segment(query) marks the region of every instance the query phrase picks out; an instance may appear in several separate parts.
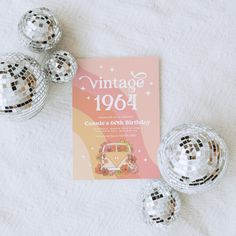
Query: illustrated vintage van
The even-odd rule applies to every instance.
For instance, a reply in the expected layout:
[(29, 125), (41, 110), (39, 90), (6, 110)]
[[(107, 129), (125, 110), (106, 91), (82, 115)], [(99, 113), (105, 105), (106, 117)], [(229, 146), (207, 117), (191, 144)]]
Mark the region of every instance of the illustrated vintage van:
[(114, 174), (121, 173), (119, 174), (125, 173), (136, 172), (137, 168), (136, 162), (136, 158), (133, 154), (132, 148), (129, 143), (125, 142), (113, 142), (111, 143), (107, 143), (103, 145), (102, 146), (100, 151), (99, 164), (101, 174)]

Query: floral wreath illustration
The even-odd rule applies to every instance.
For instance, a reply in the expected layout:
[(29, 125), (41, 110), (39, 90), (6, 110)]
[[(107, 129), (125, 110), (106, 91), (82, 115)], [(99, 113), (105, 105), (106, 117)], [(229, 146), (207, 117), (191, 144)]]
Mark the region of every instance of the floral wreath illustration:
[(137, 158), (136, 157), (133, 153), (133, 148), (131, 144), (125, 140), (121, 140), (118, 142), (105, 142), (100, 145), (99, 152), (96, 157), (96, 158), (98, 162), (97, 166), (95, 168), (95, 172), (98, 174), (102, 174), (103, 176), (112, 175), (121, 176), (125, 174), (134, 173), (138, 171), (137, 163), (136, 162)]

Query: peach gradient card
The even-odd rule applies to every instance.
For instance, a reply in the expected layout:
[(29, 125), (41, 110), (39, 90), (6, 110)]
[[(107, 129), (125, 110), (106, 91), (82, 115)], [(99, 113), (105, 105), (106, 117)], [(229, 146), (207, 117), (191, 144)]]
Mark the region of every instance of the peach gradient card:
[(73, 150), (74, 154), (73, 167), (74, 179), (122, 179), (145, 178), (159, 178), (159, 171), (156, 164), (157, 152), (160, 140), (160, 120), (159, 97), (159, 59), (156, 57), (129, 57), (125, 58), (110, 58), (78, 59), (79, 69), (73, 83)]

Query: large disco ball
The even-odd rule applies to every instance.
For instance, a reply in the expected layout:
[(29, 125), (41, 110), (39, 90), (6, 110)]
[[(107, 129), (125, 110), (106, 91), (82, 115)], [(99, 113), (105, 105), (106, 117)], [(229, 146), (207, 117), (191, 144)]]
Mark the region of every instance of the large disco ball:
[(213, 129), (200, 124), (185, 124), (175, 128), (163, 138), (160, 147), (158, 160), (161, 173), (165, 181), (176, 190), (190, 194), (199, 192), (211, 186), (221, 178), (225, 170), (228, 156), (227, 148), (224, 142)]
[(66, 51), (61, 50), (55, 52), (51, 55), (47, 59), (44, 67), (47, 77), (54, 82), (61, 83), (67, 82), (73, 80), (71, 79), (75, 76), (77, 69), (77, 65), (76, 60), (70, 53)]
[(43, 7), (41, 8), (37, 8), (29, 11), (24, 14), (20, 21), (18, 25), (18, 30), (20, 38), (23, 43), (26, 47), (32, 51), (37, 52), (42, 52), (49, 49), (53, 47), (58, 43), (61, 38), (62, 32), (61, 27), (57, 18), (49, 9)]
[(24, 119), (31, 118), (41, 110), (45, 102), (47, 95), (48, 86), (48, 82), (43, 71), (37, 61), (30, 57), (24, 55), (20, 53), (15, 53), (11, 54), (8, 54), (0, 57), (0, 117), (6, 117), (12, 119)]
[(146, 187), (142, 194), (142, 211), (145, 222), (152, 225), (159, 226), (168, 225), (177, 218), (180, 209), (181, 203), (178, 193), (173, 189), (167, 185), (164, 181), (159, 180), (155, 180), (155, 181), (150, 182)]

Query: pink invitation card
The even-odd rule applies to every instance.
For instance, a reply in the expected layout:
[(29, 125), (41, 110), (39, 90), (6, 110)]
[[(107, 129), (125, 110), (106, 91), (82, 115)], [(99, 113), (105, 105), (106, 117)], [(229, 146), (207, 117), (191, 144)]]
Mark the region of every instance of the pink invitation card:
[(73, 171), (75, 179), (122, 179), (145, 178), (159, 178), (159, 171), (156, 163), (158, 146), (160, 141), (160, 120), (159, 97), (159, 59), (156, 57), (129, 57), (125, 58), (110, 58), (78, 59), (79, 69), (73, 83)]

